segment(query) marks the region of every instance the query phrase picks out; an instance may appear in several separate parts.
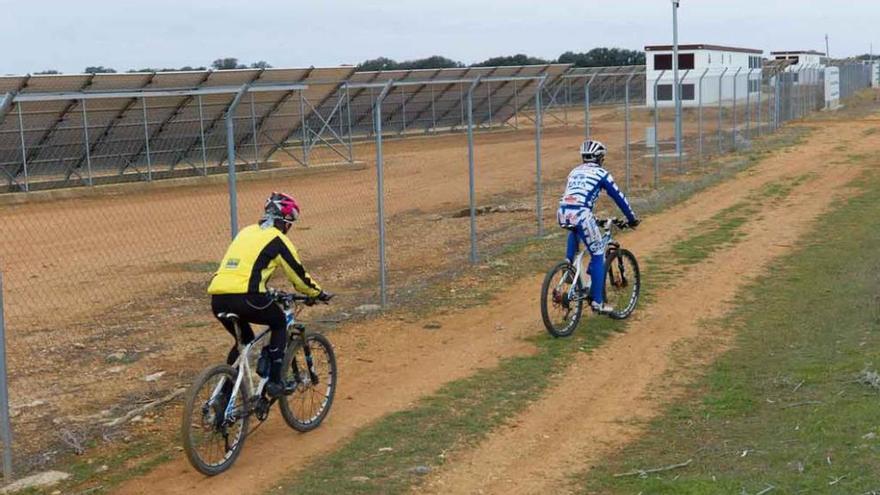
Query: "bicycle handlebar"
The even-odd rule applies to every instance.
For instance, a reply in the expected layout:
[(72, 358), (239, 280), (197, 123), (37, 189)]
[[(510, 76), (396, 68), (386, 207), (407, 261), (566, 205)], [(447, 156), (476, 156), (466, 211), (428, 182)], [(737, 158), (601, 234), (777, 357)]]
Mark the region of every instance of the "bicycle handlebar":
[(268, 296), (278, 302), (287, 303), (301, 303), (307, 306), (312, 306), (320, 302), (324, 304), (329, 304), (329, 301), (320, 301), (316, 298), (293, 293), (289, 293), (284, 291), (272, 288), (268, 288), (267, 291)]
[(614, 217), (610, 217), (612, 218), (597, 219), (597, 224), (600, 228), (609, 229), (611, 225), (616, 227), (621, 230), (630, 228), (628, 221)]

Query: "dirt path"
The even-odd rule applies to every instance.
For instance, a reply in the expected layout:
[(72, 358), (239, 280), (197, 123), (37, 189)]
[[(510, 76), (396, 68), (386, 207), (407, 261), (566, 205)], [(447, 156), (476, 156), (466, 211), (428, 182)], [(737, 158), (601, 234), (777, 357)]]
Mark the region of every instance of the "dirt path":
[[(276, 480), (291, 475), (308, 460), (339, 445), (354, 432), (386, 414), (404, 408), (449, 381), (472, 374), (478, 368), (494, 365), (501, 356), (531, 352), (531, 346), (523, 342), (523, 337), (543, 332), (536, 308), (521, 303), (521, 298), (510, 296), (534, 292), (539, 283), (539, 275), (514, 283), (496, 302), (436, 318), (443, 328), (434, 332), (423, 329), (421, 323), (383, 319), (345, 327), (334, 334), (342, 372), (338, 400), (327, 423), (321, 429), (306, 435), (293, 434), (275, 417), (249, 440), (246, 450), (232, 471), (218, 478), (208, 479), (196, 474), (181, 457), (119, 488), (118, 493), (259, 493), (273, 486)], [(645, 313), (635, 325), (650, 325), (651, 330), (633, 330), (577, 364), (579, 369), (590, 368), (590, 372), (571, 374), (567, 380), (589, 375), (590, 380), (559, 389), (576, 392), (573, 397), (555, 392), (546, 400), (560, 401), (559, 418), (573, 412), (576, 418), (590, 413), (577, 405), (593, 403), (598, 421), (582, 421), (599, 426), (596, 434), (604, 432), (617, 411), (648, 411), (630, 407), (644, 395), (645, 386), (665, 370), (666, 346), (687, 333), (665, 332), (663, 325), (676, 328), (679, 314)], [(826, 175), (830, 170), (815, 163), (815, 142), (786, 153), (779, 153), (738, 178), (715, 187), (671, 210), (651, 218), (639, 231), (627, 237), (625, 243), (645, 258), (665, 248), (694, 224), (737, 202), (765, 184), (814, 170)], [(505, 480), (527, 456), (515, 454), (520, 451), (543, 455), (553, 442), (541, 442), (542, 438), (511, 438), (537, 448), (497, 450), (492, 446), (518, 432), (503, 432), (451, 466), (436, 482), (437, 486), (461, 488), (461, 493), (482, 485), (489, 479)], [(800, 219), (785, 229), (795, 236), (823, 203), (817, 200), (798, 214)], [(579, 429), (559, 432), (572, 440), (574, 452), (603, 438), (582, 436)], [(596, 387), (596, 376), (606, 376), (606, 387), (622, 395), (618, 408), (601, 387), (586, 393), (585, 386)], [(724, 269), (715, 274), (717, 290), (724, 292), (736, 269)], [(706, 292), (698, 302), (693, 296), (681, 298), (703, 310), (719, 294)], [(619, 379), (608, 386), (625, 359), (632, 377), (623, 388)], [(534, 406), (519, 422), (525, 435), (532, 415), (542, 414), (543, 406)], [(490, 461), (483, 470), (468, 469), (470, 459), (482, 461), (485, 454)], [(536, 473), (528, 478), (554, 480), (554, 473)], [(745, 242), (765, 242), (757, 229)], [(607, 375), (591, 371), (596, 366), (609, 366)], [(554, 421), (545, 424), (564, 426), (578, 421)], [(264, 452), (283, 452), (268, 462)], [(850, 173), (834, 175), (841, 184)], [(820, 194), (828, 200), (832, 193), (829, 187)], [(824, 137), (821, 146), (836, 138), (831, 135)], [(608, 440), (626, 439), (622, 432)], [(659, 311), (672, 305), (657, 304)], [(664, 293), (661, 298), (680, 297)], [(510, 489), (500, 484), (496, 488)]]
[[(812, 179), (797, 187), (781, 205), (764, 204), (759, 215), (745, 227), (745, 236), (735, 248), (721, 251), (688, 271), (671, 286), (660, 291), (655, 302), (632, 322), (626, 334), (618, 335), (592, 355), (581, 355), (550, 393), (474, 450), (450, 459), (448, 466), (427, 483), (433, 493), (493, 493), (504, 494), (563, 493), (571, 489), (568, 477), (589, 468), (605, 454), (637, 436), (646, 420), (658, 414), (663, 406), (693, 374), (676, 368), (673, 352), (690, 339), (702, 337), (721, 338), (705, 320), (724, 315), (738, 289), (763, 272), (779, 256), (790, 249), (863, 167), (853, 164), (828, 165), (804, 158), (847, 140), (860, 125), (832, 128), (788, 155), (775, 158), (766, 166), (782, 161), (797, 164), (797, 174), (816, 173)], [(735, 181), (702, 195), (722, 202), (744, 197), (743, 181)], [(854, 146), (856, 152), (880, 150), (880, 139)], [(699, 359), (709, 362), (723, 350), (723, 344), (712, 347)], [(626, 244), (638, 245), (640, 239), (634, 235)], [(679, 209), (662, 216), (679, 216)], [(662, 384), (662, 397), (656, 392)], [(721, 193), (726, 188), (732, 196)]]

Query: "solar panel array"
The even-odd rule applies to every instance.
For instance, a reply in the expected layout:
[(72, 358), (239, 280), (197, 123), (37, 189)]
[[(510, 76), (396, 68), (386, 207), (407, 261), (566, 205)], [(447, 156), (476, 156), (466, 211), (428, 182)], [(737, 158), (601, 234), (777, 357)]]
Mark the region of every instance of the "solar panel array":
[(66, 75), (0, 76), (0, 94), (16, 94), (16, 102), (0, 110), (0, 177), (11, 191), (116, 181), (153, 179), (171, 176), (225, 172), (226, 144), (224, 117), (239, 87), (248, 84), (254, 88), (276, 85), (304, 84), (304, 88), (247, 92), (234, 114), (238, 166), (264, 167), (279, 149), (306, 166), (317, 147), (341, 160), (352, 160), (350, 140), (373, 135), (372, 109), (384, 83), (393, 80), (395, 84), (383, 102), (384, 131), (399, 134), (458, 129), (466, 125), (466, 95), (472, 79), (485, 78), (474, 90), (474, 123), (480, 127), (503, 126), (526, 107), (531, 107), (542, 75), (553, 84), (570, 68), (565, 64), (550, 65), (358, 72), (352, 67)]
[[(30, 184), (44, 182), (46, 187), (76, 179), (132, 176), (156, 178), (186, 168), (208, 173), (226, 158), (226, 142), (223, 118), (235, 95), (234, 90), (244, 84), (260, 85), (301, 83), (310, 85), (302, 91), (252, 92), (245, 99), (235, 113), (236, 142), (240, 145), (253, 141), (257, 153), (252, 163), (260, 162), (262, 150), (267, 150), (304, 121), (300, 96), (318, 105), (331, 95), (354, 72), (354, 68), (265, 69), (117, 74), (60, 75), (0, 77), (0, 91), (12, 91), (23, 97), (42, 95), (47, 97), (36, 101), (20, 101), (8, 110), (0, 125), (0, 174), (10, 182), (21, 182), (26, 167)], [(182, 90), (188, 94), (155, 96), (160, 90)], [(215, 93), (193, 94), (198, 90), (213, 89)], [(50, 96), (58, 93), (73, 93), (67, 98)], [(119, 92), (136, 92), (122, 98)]]
[[(478, 126), (504, 125), (519, 111), (532, 104), (541, 75), (552, 81), (559, 78), (571, 66), (564, 64), (544, 65), (501, 67), (483, 67), (366, 72), (355, 73), (350, 82), (350, 99), (353, 134), (363, 136), (369, 135), (373, 132), (372, 109), (381, 90), (377, 85), (392, 80), (406, 85), (393, 86), (383, 103), (383, 131), (399, 134), (458, 129), (466, 125), (466, 97), (471, 81), (479, 77), (487, 79), (475, 89), (473, 108), (474, 123)], [(491, 78), (521, 78), (534, 78), (492, 82)]]

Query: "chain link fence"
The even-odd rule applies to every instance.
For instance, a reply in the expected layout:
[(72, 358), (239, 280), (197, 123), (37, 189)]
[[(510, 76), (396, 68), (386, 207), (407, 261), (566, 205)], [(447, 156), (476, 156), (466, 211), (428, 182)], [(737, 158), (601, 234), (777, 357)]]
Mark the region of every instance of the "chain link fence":
[[(26, 90), (20, 80), (0, 82), (7, 92), (0, 109), (0, 175), (5, 181), (0, 198), (0, 260), (11, 407), (18, 470), (30, 470), (84, 445), (88, 438), (114, 439), (125, 411), (183, 388), (196, 370), (223, 355), (230, 342), (211, 318), (204, 290), (233, 232), (259, 219), (265, 197), (275, 189), (295, 194), (303, 206), (303, 216), (290, 233), (307, 267), (324, 286), (341, 294), (332, 321), (417, 298), (430, 281), (474, 263), (483, 263), (512, 242), (537, 236), (553, 227), (558, 192), (566, 175), (578, 162), (577, 149), (583, 138), (600, 139), (609, 146), (608, 166), (630, 195), (646, 194), (666, 182), (687, 180), (719, 154), (749, 149), (753, 140), (825, 106), (824, 73), (819, 67), (681, 72), (683, 135), (677, 145), (669, 74), (648, 74), (643, 67), (571, 70), (566, 66), (519, 67), (354, 73), (351, 68), (262, 70), (126, 75), (127, 90), (107, 90), (113, 80), (98, 77), (32, 78)], [(840, 67), (840, 90), (844, 97), (866, 86), (865, 69)]]

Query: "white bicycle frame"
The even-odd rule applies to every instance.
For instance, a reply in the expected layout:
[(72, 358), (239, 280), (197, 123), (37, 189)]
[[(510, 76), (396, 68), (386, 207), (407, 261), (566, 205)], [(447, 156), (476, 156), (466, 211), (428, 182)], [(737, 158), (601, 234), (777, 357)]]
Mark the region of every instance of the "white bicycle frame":
[[(271, 331), (267, 329), (257, 336), (249, 343), (245, 345), (241, 345), (241, 327), (239, 321), (234, 322), (236, 334), (236, 340), (239, 352), (239, 356), (233, 366), (238, 372), (235, 383), (224, 413), (224, 419), (228, 420), (234, 410), (234, 406), (241, 387), (242, 382), (246, 376), (249, 381), (249, 389), (254, 391), (254, 397), (260, 397), (269, 379), (268, 377), (261, 377), (256, 389), (254, 386), (254, 379), (250, 364), (250, 356), (256, 345), (262, 341)], [(284, 310), (287, 323), (286, 327), (288, 332), (296, 321), (295, 314), (292, 307)], [(211, 395), (212, 400), (220, 395), (227, 378), (220, 380)]]
[[(580, 280), (584, 290), (584, 299), (588, 293), (591, 286), (591, 278), (586, 276), (588, 271), (583, 268), (583, 260), (589, 251), (586, 245), (575, 257), (572, 263), (576, 269), (574, 281)], [(604, 228), (605, 232), (603, 236), (603, 243), (607, 247), (613, 239), (611, 232), (612, 221), (608, 221)], [(575, 295), (577, 284), (573, 282), (568, 290), (568, 297), (570, 302), (576, 300)], [(559, 281), (561, 286), (564, 279)]]

